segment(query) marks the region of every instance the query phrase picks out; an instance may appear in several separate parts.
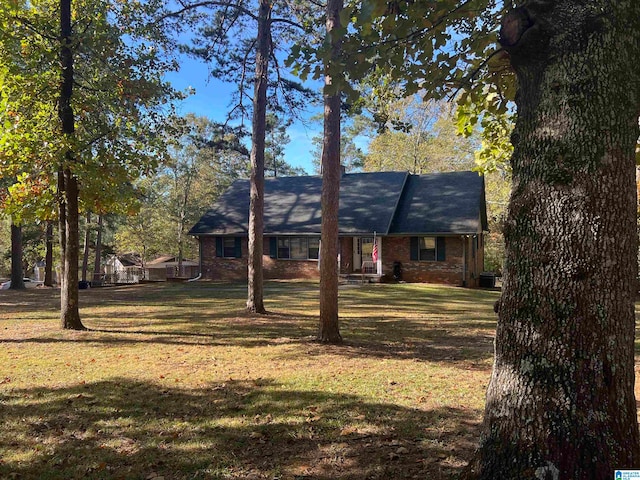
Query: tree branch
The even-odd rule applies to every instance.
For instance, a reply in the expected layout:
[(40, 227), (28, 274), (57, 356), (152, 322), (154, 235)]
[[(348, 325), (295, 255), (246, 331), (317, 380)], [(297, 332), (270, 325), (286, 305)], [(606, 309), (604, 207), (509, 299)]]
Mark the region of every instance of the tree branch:
[(487, 65), (490, 60), (495, 56), (501, 53), (507, 51), (503, 48), (499, 48), (499, 49), (490, 54), (487, 58), (483, 60), (479, 66), (461, 80), (461, 84), (454, 93), (448, 96), (449, 101), (453, 100), (457, 95), (465, 86), (470, 84), (477, 74), (481, 71), (483, 67)]
[(35, 34), (41, 36), (41, 37), (53, 42), (57, 42), (60, 40), (58, 36), (54, 36), (48, 35), (38, 30), (35, 25), (28, 20), (19, 16), (15, 16), (14, 19), (25, 27), (30, 31)]
[(203, 1), (191, 4), (184, 2), (180, 2), (183, 8), (173, 12), (169, 12), (161, 16), (159, 20), (163, 20), (169, 18), (176, 18), (189, 11), (204, 7), (222, 7), (233, 8), (257, 21), (258, 17), (249, 10), (237, 4), (230, 4), (229, 2), (212, 0)]

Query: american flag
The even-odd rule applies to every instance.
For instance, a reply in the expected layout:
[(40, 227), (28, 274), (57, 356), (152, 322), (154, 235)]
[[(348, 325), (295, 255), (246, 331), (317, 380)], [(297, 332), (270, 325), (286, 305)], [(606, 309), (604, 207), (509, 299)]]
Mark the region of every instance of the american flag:
[(375, 264), (378, 260), (378, 249), (377, 242), (374, 238), (374, 240), (372, 248), (372, 260)]

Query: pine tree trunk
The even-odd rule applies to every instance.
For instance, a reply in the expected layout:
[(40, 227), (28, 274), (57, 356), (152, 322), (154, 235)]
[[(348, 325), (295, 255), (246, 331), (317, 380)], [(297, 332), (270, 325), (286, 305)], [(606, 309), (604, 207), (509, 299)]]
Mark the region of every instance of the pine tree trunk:
[[(74, 160), (73, 152), (69, 149), (65, 155), (66, 166), (62, 167), (58, 173), (60, 220), (60, 238), (62, 261), (61, 306), (61, 325), (63, 329), (85, 330), (85, 328), (80, 319), (78, 301), (79, 218), (78, 201), (78, 183), (70, 167)], [(71, 99), (73, 88), (73, 56), (70, 46), (72, 42), (71, 11), (71, 0), (60, 0), (60, 19), (61, 39), (60, 60), (62, 70), (58, 111), (62, 126), (62, 134), (69, 139), (74, 134), (75, 126), (74, 115), (71, 103)]]
[(636, 270), (636, 200), (634, 151), (638, 134), (640, 104), (640, 2), (632, 0), (613, 2), (561, 0), (529, 3), (526, 9), (516, 9), (504, 19), (500, 40), (510, 54), (518, 79), (518, 118), (513, 136), (513, 188), (505, 231), (507, 255), (502, 299), (495, 305), (498, 312), (494, 367), (488, 390), (481, 446), (467, 473), (472, 479), (612, 479), (614, 469), (640, 468), (640, 449), (634, 392), (634, 310)]
[[(341, 172), (340, 165), (340, 92), (333, 83), (332, 77), (325, 65), (324, 110), (324, 128), (322, 158), (321, 229), (320, 276), (320, 317), (318, 335), (318, 340), (324, 343), (340, 343), (342, 339), (339, 331), (338, 312), (338, 227), (339, 193)], [(327, 0), (327, 33), (331, 40), (331, 60), (335, 62), (339, 59), (341, 48), (341, 38), (337, 32), (340, 28), (340, 15), (343, 5), (342, 0)]]
[(255, 71), (256, 78), (255, 83), (253, 105), (252, 136), (250, 190), (249, 230), (248, 235), (248, 291), (247, 310), (254, 313), (265, 313), (263, 293), (263, 242), (264, 220), (263, 216), (264, 206), (264, 173), (265, 151), (266, 117), (268, 70), (268, 62), (271, 49), (270, 38), (270, 24), (271, 4), (270, 0), (260, 0), (259, 4), (256, 64)]
[(97, 230), (95, 250), (95, 258), (93, 272), (93, 282), (99, 283), (102, 281), (101, 268), (101, 260), (102, 238), (103, 216), (99, 214), (98, 219)]
[(51, 221), (47, 221), (46, 227), (45, 242), (46, 253), (45, 254), (45, 274), (44, 285), (49, 287), (53, 286), (53, 224)]
[(22, 228), (12, 222), (11, 225), (11, 268), (10, 289), (15, 290), (22, 290), (26, 288), (24, 282), (23, 259), (22, 261), (23, 251), (22, 232)]
[(84, 243), (83, 251), (82, 274), (82, 281), (85, 282), (87, 281), (87, 276), (89, 261), (89, 255), (91, 235), (91, 230), (90, 226), (91, 220), (91, 214), (87, 212), (86, 219), (86, 225)]

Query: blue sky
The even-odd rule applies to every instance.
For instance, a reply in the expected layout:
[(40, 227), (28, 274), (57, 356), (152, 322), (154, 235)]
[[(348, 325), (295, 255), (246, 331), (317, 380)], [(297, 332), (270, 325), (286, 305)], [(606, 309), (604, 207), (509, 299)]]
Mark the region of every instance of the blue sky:
[[(175, 88), (183, 91), (192, 86), (196, 92), (178, 105), (178, 113), (184, 115), (191, 113), (208, 117), (215, 121), (225, 121), (231, 94), (234, 90), (234, 86), (209, 77), (208, 68), (205, 63), (183, 55), (180, 59), (182, 69), (178, 72), (169, 74), (165, 78), (172, 83)], [(301, 114), (304, 120), (295, 123), (287, 130), (291, 141), (285, 148), (286, 161), (294, 167), (303, 167), (308, 174), (313, 174), (312, 157), (311, 152), (313, 148), (311, 142), (313, 137), (322, 131), (322, 122), (312, 122), (307, 120), (322, 111), (319, 106)]]

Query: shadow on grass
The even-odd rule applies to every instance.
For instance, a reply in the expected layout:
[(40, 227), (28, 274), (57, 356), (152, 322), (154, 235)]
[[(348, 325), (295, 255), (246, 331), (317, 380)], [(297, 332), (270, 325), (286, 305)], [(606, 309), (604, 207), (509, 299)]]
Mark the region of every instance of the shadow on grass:
[(450, 479), (464, 466), (464, 459), (470, 458), (478, 432), (478, 411), (450, 408), (423, 411), (386, 404), (364, 403), (356, 396), (290, 390), (266, 380), (209, 385), (195, 390), (181, 390), (122, 378), (58, 389), (34, 388), (8, 391), (2, 398), (3, 407), (0, 413), (3, 431), (0, 440), (0, 478), (40, 479), (113, 478), (218, 479), (406, 479), (413, 478)]
[[(172, 284), (144, 285), (97, 289), (83, 294), (83, 321), (90, 331), (79, 337), (41, 334), (2, 338), (7, 343), (87, 342), (120, 345), (147, 343), (171, 345), (201, 345), (259, 347), (287, 343), (303, 344), (310, 354), (324, 354), (328, 347), (313, 346), (318, 320), (317, 313), (308, 311), (317, 307), (317, 284), (268, 281), (265, 297), (271, 314), (263, 316), (249, 314), (243, 308), (246, 288), (240, 284), (227, 285), (206, 282), (190, 285)], [(401, 285), (375, 285), (346, 290), (340, 294), (341, 326), (345, 344), (330, 351), (339, 355), (387, 358), (413, 358), (426, 361), (457, 361), (486, 362), (492, 358), (495, 321), (492, 305), (497, 297), (496, 293), (458, 288), (405, 284)], [(18, 315), (30, 315), (31, 304), (25, 307), (19, 300), (14, 307)], [(41, 304), (51, 303), (51, 291), (48, 296), (41, 294)]]

